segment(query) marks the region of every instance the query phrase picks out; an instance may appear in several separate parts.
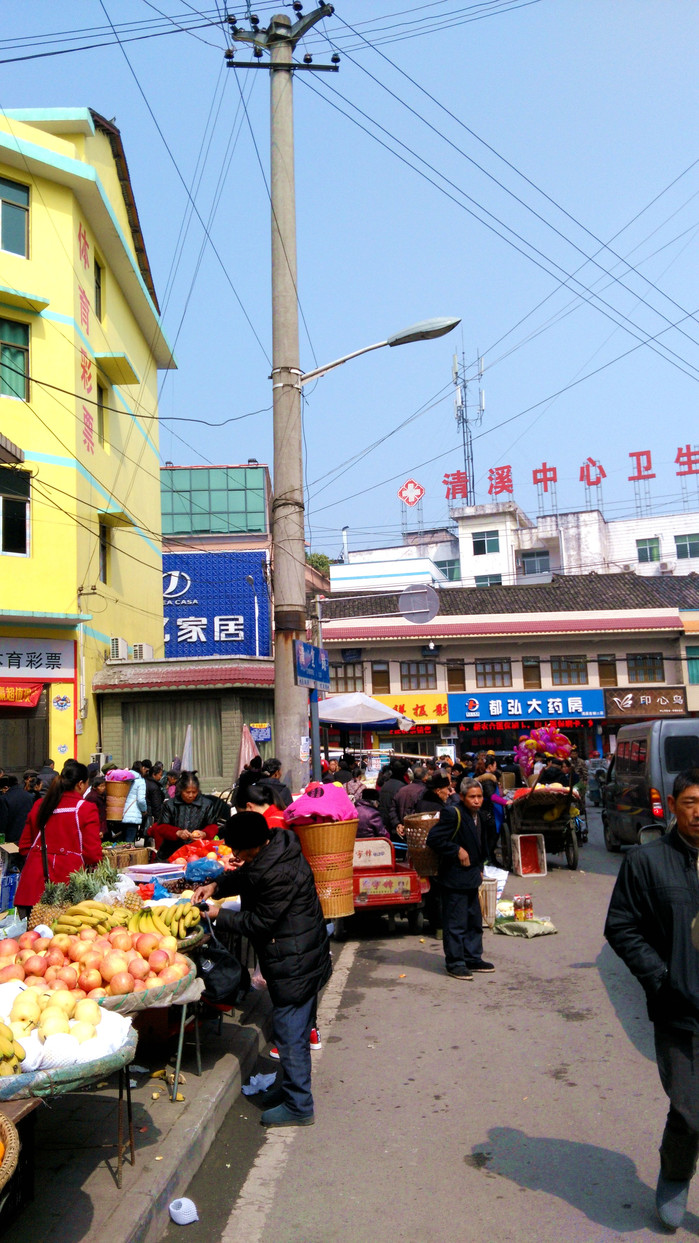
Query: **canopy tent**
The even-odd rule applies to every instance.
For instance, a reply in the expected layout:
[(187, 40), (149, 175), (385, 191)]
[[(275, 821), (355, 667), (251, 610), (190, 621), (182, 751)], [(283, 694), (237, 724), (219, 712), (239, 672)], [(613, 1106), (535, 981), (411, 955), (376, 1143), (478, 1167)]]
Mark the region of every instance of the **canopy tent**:
[(408, 732), (414, 723), (410, 718), (389, 709), (386, 705), (362, 692), (330, 695), (319, 703), (319, 721), (322, 726), (334, 725), (338, 726), (376, 728), (381, 727), (398, 728), (403, 732)]

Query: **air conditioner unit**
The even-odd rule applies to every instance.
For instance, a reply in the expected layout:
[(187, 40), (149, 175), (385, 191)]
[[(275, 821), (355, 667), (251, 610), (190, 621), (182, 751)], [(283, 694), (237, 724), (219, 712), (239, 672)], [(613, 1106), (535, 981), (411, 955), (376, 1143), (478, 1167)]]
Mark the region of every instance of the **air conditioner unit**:
[(664, 561), (659, 563), (659, 571), (662, 573), (666, 573), (671, 571), (672, 569), (671, 563)]
[(447, 725), (440, 726), (440, 736), (443, 741), (456, 741), (458, 738), (453, 726)]
[(632, 569), (632, 565), (629, 563), (624, 563), (621, 567), (622, 571), (625, 572), (630, 572)]
[(112, 637), (110, 640), (110, 659), (126, 661), (128, 658), (128, 645), (125, 639), (118, 637)]
[(153, 648), (150, 644), (144, 643), (134, 643), (133, 648), (133, 659), (136, 661), (144, 661), (153, 659)]
[(91, 763), (95, 763), (99, 765), (100, 769), (106, 764), (112, 760), (112, 756), (106, 753), (93, 753), (91, 756)]

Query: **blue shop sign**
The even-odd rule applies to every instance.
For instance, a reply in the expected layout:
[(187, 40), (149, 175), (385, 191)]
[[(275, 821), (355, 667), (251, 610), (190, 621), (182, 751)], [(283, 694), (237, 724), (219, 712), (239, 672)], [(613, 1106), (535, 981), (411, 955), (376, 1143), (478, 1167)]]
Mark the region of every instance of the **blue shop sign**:
[(605, 718), (604, 695), (603, 690), (581, 690), (575, 687), (521, 692), (500, 688), (485, 692), (448, 694), (448, 720), (453, 723), (471, 721), (538, 721), (562, 719)]
[(298, 640), (294, 640), (295, 679), (297, 685), (323, 691), (329, 691), (330, 683), (328, 651)]
[(271, 656), (270, 609), (264, 552), (167, 553), (163, 554), (163, 587), (165, 622), (165, 656), (169, 658), (222, 656), (235, 657)]

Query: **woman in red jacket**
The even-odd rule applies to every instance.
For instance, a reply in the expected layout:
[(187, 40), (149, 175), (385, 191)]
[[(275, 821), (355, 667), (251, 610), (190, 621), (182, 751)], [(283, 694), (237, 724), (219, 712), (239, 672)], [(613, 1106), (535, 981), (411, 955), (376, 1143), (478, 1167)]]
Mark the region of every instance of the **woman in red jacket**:
[(65, 882), (71, 874), (84, 866), (98, 863), (102, 857), (99, 817), (96, 805), (82, 798), (89, 782), (87, 768), (76, 760), (68, 760), (60, 774), (53, 779), (44, 798), (35, 804), (30, 813), (18, 845), (19, 851), (26, 859), (16, 892), (15, 901), (17, 906), (30, 907), (40, 900), (47, 879), (42, 850), (42, 829), (45, 837), (48, 880), (55, 882)]
[(247, 801), (245, 810), (249, 812), (255, 812), (264, 816), (269, 828), (284, 828), (288, 827), (283, 815), (283, 803), (281, 798), (274, 788), (263, 782), (249, 787), (246, 796)]

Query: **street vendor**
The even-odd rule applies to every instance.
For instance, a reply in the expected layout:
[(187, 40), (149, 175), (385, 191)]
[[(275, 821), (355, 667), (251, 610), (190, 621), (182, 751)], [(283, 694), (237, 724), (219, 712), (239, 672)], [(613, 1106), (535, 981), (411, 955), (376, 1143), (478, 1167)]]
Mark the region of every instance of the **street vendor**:
[(182, 771), (179, 776), (174, 797), (165, 801), (160, 816), (160, 823), (153, 825), (150, 831), (156, 847), (158, 860), (167, 860), (185, 842), (206, 838), (213, 839), (219, 830), (213, 820), (213, 812), (210, 800), (201, 791), (197, 772)]
[(226, 871), (216, 884), (201, 886), (193, 893), (193, 903), (240, 894), (241, 910), (234, 913), (209, 900), (209, 915), (217, 921), (217, 930), (247, 936), (254, 945), (273, 1006), (273, 1034), (282, 1069), (282, 1080), (265, 1095), (266, 1108), (260, 1117), (262, 1125), (270, 1127), (306, 1126), (314, 1123), (314, 1106), (311, 1088), (311, 1032), (315, 1028), (318, 994), (330, 977), (332, 968), (327, 931), (311, 869), (302, 853), (299, 838), (291, 829), (270, 829), (264, 817), (254, 812), (240, 812), (229, 822), (227, 836), (239, 867)]

